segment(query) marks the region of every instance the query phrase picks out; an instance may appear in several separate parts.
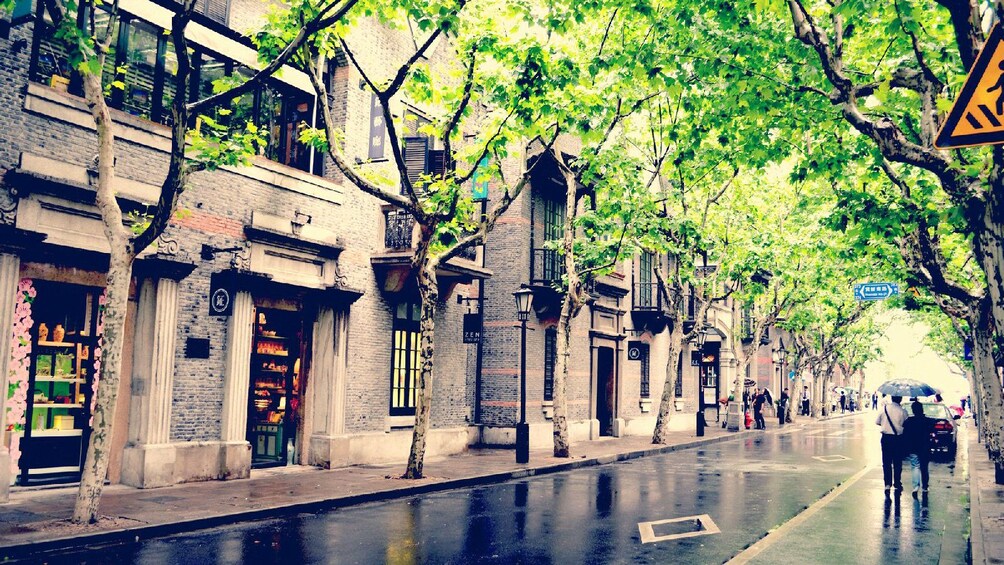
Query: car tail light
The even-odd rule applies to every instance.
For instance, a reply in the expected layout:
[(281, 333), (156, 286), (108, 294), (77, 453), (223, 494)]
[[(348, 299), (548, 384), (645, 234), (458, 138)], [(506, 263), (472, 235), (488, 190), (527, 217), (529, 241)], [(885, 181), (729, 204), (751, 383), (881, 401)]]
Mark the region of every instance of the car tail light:
[(937, 421), (934, 425), (934, 430), (951, 430), (952, 428), (951, 424), (946, 421)]

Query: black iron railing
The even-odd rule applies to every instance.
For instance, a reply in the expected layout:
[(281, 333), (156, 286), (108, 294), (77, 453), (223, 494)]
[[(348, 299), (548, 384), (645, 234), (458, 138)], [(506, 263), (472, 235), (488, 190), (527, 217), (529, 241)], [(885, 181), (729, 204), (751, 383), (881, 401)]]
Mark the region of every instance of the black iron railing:
[(695, 320), (698, 309), (698, 302), (696, 296), (692, 293), (685, 293), (679, 304), (679, 311), (682, 318), (690, 321)]
[(389, 249), (408, 249), (412, 248), (413, 240), (414, 217), (408, 212), (401, 210), (388, 210), (385, 214), (385, 247)]
[(472, 261), (476, 261), (477, 257), (477, 246), (472, 245), (467, 247), (463, 249), (458, 253), (457, 257), (468, 260)]
[(647, 310), (658, 311), (662, 311), (662, 299), (657, 282), (642, 282), (638, 283), (634, 283), (632, 289), (632, 309), (642, 311)]
[(535, 248), (531, 250), (532, 256), (530, 278), (531, 284), (538, 285), (550, 285), (561, 280), (564, 273), (564, 263), (563, 258), (555, 249)]

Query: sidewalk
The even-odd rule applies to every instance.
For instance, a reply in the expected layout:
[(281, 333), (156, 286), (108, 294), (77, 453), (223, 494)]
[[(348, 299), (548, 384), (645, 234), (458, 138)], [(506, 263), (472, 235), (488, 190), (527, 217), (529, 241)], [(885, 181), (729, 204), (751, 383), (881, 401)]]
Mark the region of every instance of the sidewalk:
[[(572, 459), (552, 458), (550, 448), (531, 451), (529, 464), (516, 464), (513, 449), (474, 449), (459, 455), (427, 459), (424, 468), (425, 478), (414, 481), (400, 479), (405, 464), (351, 467), (328, 470), (298, 466), (253, 471), (249, 480), (199, 482), (147, 490), (118, 485), (106, 486), (101, 503), (102, 522), (86, 527), (68, 523), (77, 487), (37, 490), (13, 490), (10, 503), (0, 506), (0, 561), (57, 549), (88, 544), (130, 541), (240, 522), (404, 497), (430, 492), (488, 484), (665, 453), (760, 434), (752, 429), (731, 434), (713, 423), (706, 428), (704, 437), (697, 438), (694, 430), (671, 432), (667, 446), (654, 446), (648, 437), (609, 438), (572, 444)], [(784, 426), (795, 428), (823, 420), (799, 417), (795, 423)], [(767, 417), (768, 433), (778, 430), (776, 418)]]
[(1004, 485), (995, 484), (995, 469), (983, 444), (978, 443), (976, 431), (972, 426), (970, 420), (968, 445), (970, 494), (971, 542), (972, 564), (979, 565), (994, 563), (1004, 563)]

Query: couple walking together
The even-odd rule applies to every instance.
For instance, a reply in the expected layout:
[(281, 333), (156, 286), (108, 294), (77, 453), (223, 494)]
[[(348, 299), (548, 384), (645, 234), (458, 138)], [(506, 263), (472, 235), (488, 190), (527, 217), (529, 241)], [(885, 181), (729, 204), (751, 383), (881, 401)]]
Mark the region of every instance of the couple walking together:
[(892, 396), (890, 403), (884, 405), (879, 412), (876, 422), (881, 428), (881, 444), (884, 486), (887, 493), (893, 488), (897, 494), (903, 490), (901, 479), (902, 463), (904, 457), (911, 462), (913, 485), (913, 494), (915, 498), (922, 487), (925, 494), (929, 489), (930, 438), (933, 427), (933, 421), (925, 416), (922, 403), (915, 401), (911, 404), (912, 416), (908, 417), (907, 413), (900, 404), (902, 396)]

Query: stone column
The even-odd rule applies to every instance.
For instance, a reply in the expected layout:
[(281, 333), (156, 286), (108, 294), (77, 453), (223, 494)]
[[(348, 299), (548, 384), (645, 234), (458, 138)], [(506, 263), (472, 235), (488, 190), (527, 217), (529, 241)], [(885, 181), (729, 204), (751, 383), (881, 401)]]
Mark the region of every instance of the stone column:
[[(15, 300), (19, 280), (20, 258), (16, 255), (0, 253), (0, 425), (0, 440), (5, 437), (3, 430), (6, 428), (6, 413), (7, 381), (9, 369), (10, 351)], [(10, 458), (8, 445), (5, 440), (0, 442), (0, 503), (7, 502), (9, 498), (9, 487), (12, 478), (10, 468)]]
[(175, 448), (169, 442), (170, 423), (176, 344), (178, 297), (178, 282), (173, 279), (145, 279), (140, 285), (134, 340), (133, 369), (128, 442), (123, 454), (122, 482), (129, 485), (145, 488), (174, 484)]
[(233, 311), (229, 324), (226, 350), (221, 438), (224, 444), (221, 456), (221, 476), (229, 478), (245, 478), (249, 476), (251, 460), (250, 446), (247, 440), (247, 415), (250, 373), (250, 361), (254, 323), (254, 307), (252, 295), (246, 291), (239, 291), (234, 298)]
[(308, 463), (328, 468), (334, 465), (349, 463), (348, 439), (344, 437), (345, 427), (345, 397), (347, 366), (348, 311), (342, 310), (336, 311), (324, 305), (319, 311), (314, 333), (314, 355), (311, 366), (311, 385), (313, 392), (310, 397), (313, 407), (313, 432), (311, 436)]

